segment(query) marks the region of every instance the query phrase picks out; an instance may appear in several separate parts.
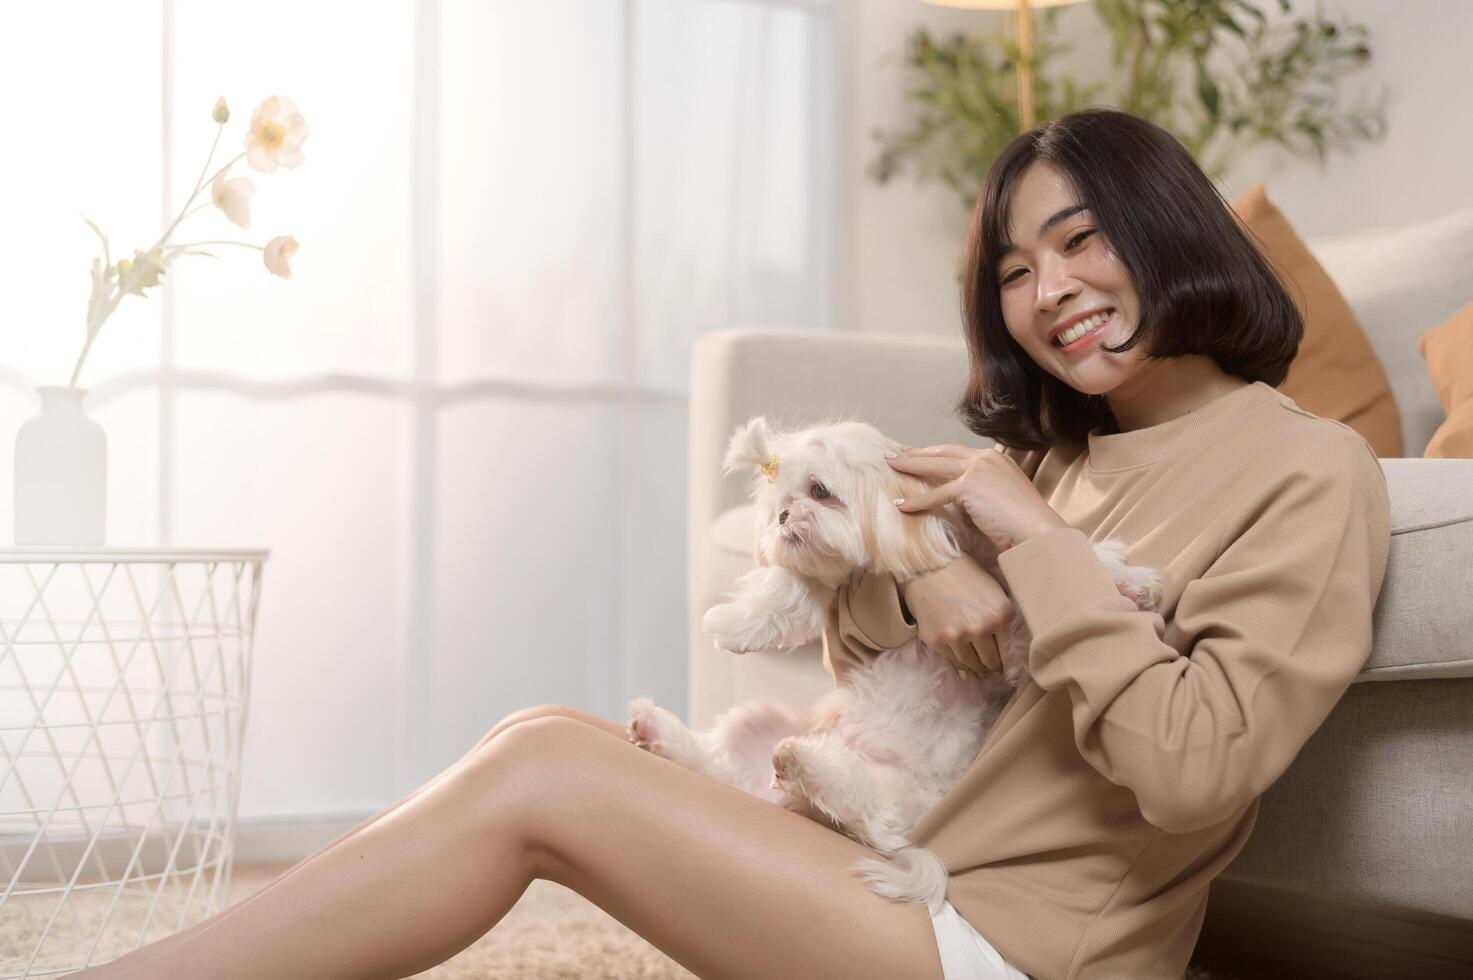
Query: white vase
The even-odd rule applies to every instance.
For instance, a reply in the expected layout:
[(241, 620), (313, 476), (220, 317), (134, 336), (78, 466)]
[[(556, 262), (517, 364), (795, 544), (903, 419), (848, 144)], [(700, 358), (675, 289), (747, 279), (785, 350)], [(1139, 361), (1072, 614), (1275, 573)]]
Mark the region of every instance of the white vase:
[(107, 447), (103, 428), (83, 413), (82, 404), (87, 389), (71, 386), (37, 386), (42, 402), (42, 412), (23, 423), (16, 436), (14, 473), (15, 545), (103, 545), (105, 534)]

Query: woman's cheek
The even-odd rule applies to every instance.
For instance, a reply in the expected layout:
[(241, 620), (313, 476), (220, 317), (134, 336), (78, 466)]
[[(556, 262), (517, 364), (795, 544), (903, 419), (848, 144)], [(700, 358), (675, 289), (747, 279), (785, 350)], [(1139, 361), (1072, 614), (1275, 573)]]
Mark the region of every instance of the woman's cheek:
[(1030, 348), (1030, 338), (1026, 330), (1027, 320), (1023, 311), (1018, 308), (1018, 303), (1016, 299), (1010, 299), (1005, 295), (1001, 303), (1004, 321), (1009, 333), (1017, 344), (1026, 349)]

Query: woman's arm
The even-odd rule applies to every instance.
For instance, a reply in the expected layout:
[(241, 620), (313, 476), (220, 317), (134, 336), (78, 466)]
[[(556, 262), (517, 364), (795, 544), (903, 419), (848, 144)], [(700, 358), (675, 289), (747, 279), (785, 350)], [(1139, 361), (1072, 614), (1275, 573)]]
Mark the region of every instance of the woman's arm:
[(1110, 781), (1133, 789), (1146, 820), (1168, 831), (1186, 832), (1231, 818), (1278, 778), (1339, 699), (1370, 654), (1374, 606), (1384, 577), (1389, 546), (1389, 500), (1380, 466), (1364, 447), (1348, 440), (1325, 447), (1327, 465), (1286, 475), (1272, 493), (1246, 504), (1229, 542), (1205, 574), (1187, 584), (1174, 610), (1174, 628), (1192, 639), (1188, 657), (1162, 641), (1165, 623), (1159, 613), (1141, 611), (1119, 593), (1083, 533), (1073, 528), (1057, 528), (1018, 544), (1000, 555), (1001, 571), (1033, 635), (1028, 664), (1034, 680), (1046, 690), (1066, 689), (1070, 694), (1075, 742), (1083, 756)]

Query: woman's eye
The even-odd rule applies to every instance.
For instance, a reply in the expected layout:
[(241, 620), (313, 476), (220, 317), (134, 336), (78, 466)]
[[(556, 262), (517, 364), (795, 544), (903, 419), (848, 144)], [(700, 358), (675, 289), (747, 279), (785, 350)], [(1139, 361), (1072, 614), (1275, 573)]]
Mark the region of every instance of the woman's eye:
[[(1090, 235), (1094, 233), (1095, 229), (1086, 229), (1071, 237), (1065, 244), (1065, 251), (1070, 250)], [(1015, 269), (999, 281), (999, 285), (1007, 285), (1015, 279), (1021, 274), (1027, 270), (1023, 269)]]
[(811, 494), (816, 499), (825, 499), (830, 496), (830, 492), (821, 482), (815, 482), (811, 488)]

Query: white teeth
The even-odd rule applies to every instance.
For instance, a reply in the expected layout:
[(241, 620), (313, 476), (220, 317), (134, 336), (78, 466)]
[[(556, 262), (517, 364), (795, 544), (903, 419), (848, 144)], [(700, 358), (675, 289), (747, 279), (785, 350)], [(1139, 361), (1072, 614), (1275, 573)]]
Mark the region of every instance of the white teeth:
[(1112, 310), (1107, 312), (1094, 315), (1081, 321), (1057, 336), (1054, 342), (1059, 346), (1066, 346), (1098, 327), (1102, 323), (1110, 317)]

